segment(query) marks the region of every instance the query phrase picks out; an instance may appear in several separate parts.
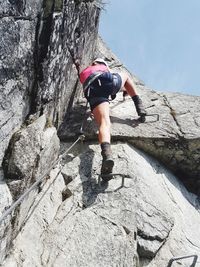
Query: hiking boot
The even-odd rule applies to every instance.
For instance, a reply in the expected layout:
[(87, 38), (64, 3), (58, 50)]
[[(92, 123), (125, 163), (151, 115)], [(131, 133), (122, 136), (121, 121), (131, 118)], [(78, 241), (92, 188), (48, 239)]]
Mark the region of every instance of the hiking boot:
[(141, 99), (138, 95), (136, 95), (132, 97), (132, 99), (134, 102), (138, 116), (145, 116), (146, 114), (146, 112)]
[(113, 159), (111, 158), (105, 158), (107, 159), (103, 159), (102, 164), (101, 170), (101, 174), (105, 175), (107, 174), (111, 174), (113, 169), (114, 163)]
[(114, 160), (113, 159), (111, 150), (110, 143), (105, 142), (101, 144), (102, 152), (101, 152), (103, 159), (102, 161), (101, 174), (105, 175), (108, 174), (112, 173), (113, 168), (114, 164)]

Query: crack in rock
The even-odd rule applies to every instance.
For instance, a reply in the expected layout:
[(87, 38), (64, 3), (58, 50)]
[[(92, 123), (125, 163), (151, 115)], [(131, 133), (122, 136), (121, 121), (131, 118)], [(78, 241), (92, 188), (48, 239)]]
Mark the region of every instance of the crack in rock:
[[(183, 132), (179, 123), (176, 117), (176, 112), (172, 107), (170, 104), (168, 98), (167, 100), (167, 96), (163, 95), (162, 96), (165, 104), (170, 110), (170, 114), (175, 122), (177, 126), (178, 129), (183, 136), (184, 134), (184, 132)], [(178, 135), (179, 137), (183, 137), (179, 134)]]
[(155, 241), (155, 240), (161, 242), (163, 242), (163, 240), (166, 240), (162, 238), (157, 235), (154, 236), (146, 235), (142, 230), (138, 229), (138, 237), (139, 235), (142, 239), (146, 240)]
[(36, 18), (29, 16), (14, 16), (7, 14), (1, 14), (0, 17), (0, 19), (7, 18), (13, 18), (15, 20), (25, 20), (32, 21), (36, 19)]

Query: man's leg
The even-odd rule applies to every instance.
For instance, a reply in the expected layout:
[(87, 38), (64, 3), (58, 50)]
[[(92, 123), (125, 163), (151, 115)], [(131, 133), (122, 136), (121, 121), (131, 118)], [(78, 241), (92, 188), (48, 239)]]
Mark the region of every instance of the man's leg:
[(141, 98), (137, 95), (136, 86), (130, 77), (125, 73), (119, 73), (121, 77), (122, 81), (122, 87), (124, 87), (126, 91), (132, 99), (135, 105), (137, 113), (139, 116), (144, 115), (146, 115), (146, 112), (143, 105)]
[(104, 142), (106, 142), (110, 143), (111, 136), (110, 131), (110, 125), (109, 108), (109, 103), (107, 102), (103, 102), (95, 107), (92, 112), (93, 112), (94, 117), (96, 122), (97, 122), (99, 128), (99, 132), (98, 136), (99, 142), (100, 144)]
[(110, 122), (109, 111), (109, 103), (107, 102), (103, 102), (93, 109), (93, 113), (95, 120), (97, 123), (99, 127), (99, 132), (98, 136), (99, 142), (101, 146), (101, 152), (103, 159), (102, 167), (101, 172), (103, 174), (107, 174), (112, 173), (113, 165), (114, 167), (114, 162), (112, 156), (111, 148), (110, 144), (111, 138), (110, 128), (111, 128)]

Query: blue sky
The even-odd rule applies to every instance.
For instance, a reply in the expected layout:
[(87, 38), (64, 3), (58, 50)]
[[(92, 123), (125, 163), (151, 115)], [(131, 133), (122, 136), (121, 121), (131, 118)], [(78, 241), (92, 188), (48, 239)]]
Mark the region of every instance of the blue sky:
[(193, 95), (200, 95), (200, 6), (200, 0), (119, 0), (107, 0), (107, 5), (101, 15), (100, 26), (100, 34), (106, 43), (131, 72), (140, 78), (148, 86), (154, 90), (180, 92)]

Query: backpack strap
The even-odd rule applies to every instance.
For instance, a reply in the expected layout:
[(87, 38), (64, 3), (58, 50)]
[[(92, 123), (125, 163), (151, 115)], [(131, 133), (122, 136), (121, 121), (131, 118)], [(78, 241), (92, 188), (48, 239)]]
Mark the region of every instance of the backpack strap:
[(93, 82), (103, 73), (105, 72), (102, 71), (97, 71), (99, 72), (95, 72), (90, 75), (83, 84), (83, 88), (84, 94), (87, 89), (92, 83)]

